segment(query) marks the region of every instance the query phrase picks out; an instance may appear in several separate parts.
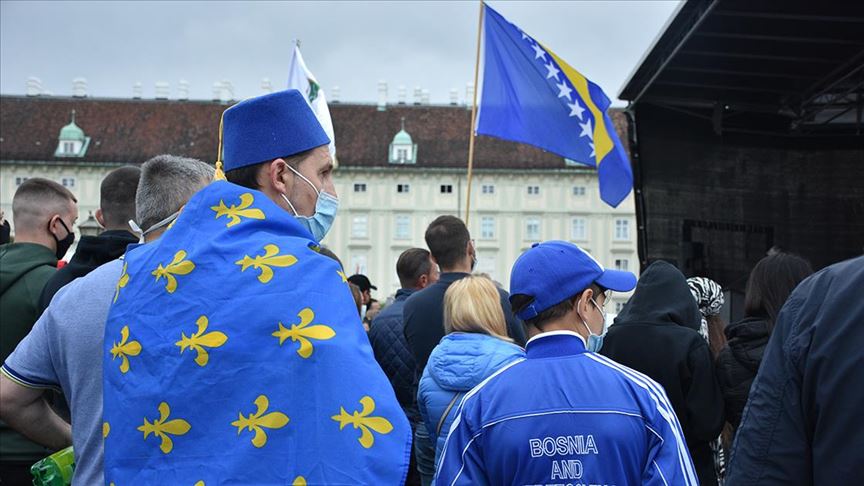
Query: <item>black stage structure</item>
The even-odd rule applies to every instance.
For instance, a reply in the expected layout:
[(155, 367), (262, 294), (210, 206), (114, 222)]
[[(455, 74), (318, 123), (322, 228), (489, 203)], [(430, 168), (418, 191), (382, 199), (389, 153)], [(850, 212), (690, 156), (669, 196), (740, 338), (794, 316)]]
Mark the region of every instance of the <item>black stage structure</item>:
[[(740, 296), (751, 267), (773, 247), (801, 254), (817, 268), (861, 254), (864, 249), (864, 24), (864, 2), (743, 0), (690, 0), (681, 5), (625, 85), (619, 97), (628, 101), (640, 260), (642, 267), (659, 258), (675, 263), (687, 276), (706, 275)], [(740, 300), (734, 298), (730, 318), (740, 315)]]

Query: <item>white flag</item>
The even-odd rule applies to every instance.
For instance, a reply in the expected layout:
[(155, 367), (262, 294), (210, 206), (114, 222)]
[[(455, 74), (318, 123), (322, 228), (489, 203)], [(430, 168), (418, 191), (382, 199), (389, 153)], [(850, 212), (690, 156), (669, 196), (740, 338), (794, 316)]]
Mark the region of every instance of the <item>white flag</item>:
[(288, 89), (296, 89), (305, 95), (306, 99), (316, 116), (325, 132), (330, 139), (329, 150), (331, 156), (336, 164), (335, 153), (335, 139), (332, 121), (326, 100), (324, 91), (320, 86), (313, 74), (308, 69), (302, 57), (299, 47), (295, 40), (293, 54), (289, 68)]

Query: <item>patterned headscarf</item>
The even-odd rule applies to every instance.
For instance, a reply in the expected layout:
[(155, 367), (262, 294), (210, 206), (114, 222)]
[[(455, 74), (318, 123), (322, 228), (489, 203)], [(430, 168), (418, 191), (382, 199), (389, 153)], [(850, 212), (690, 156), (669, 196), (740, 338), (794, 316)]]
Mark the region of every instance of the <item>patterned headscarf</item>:
[(686, 280), (688, 284), (701, 313), (706, 318), (718, 314), (725, 302), (721, 286), (714, 281), (705, 277), (692, 277)]
[(699, 333), (707, 341), (709, 340), (707, 318), (719, 313), (725, 301), (722, 292), (721, 286), (714, 281), (705, 277), (692, 277), (687, 279), (688, 284), (702, 316), (702, 320)]

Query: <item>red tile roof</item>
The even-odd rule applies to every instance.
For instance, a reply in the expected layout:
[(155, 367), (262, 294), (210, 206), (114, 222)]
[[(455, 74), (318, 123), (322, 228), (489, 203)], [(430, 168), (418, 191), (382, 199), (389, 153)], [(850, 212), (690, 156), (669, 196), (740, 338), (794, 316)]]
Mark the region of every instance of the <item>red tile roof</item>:
[[(31, 161), (140, 163), (155, 155), (165, 153), (193, 157), (210, 162), (216, 159), (219, 116), (228, 105), (207, 101), (152, 100), (1, 96), (0, 101), (0, 159)], [(378, 111), (375, 105), (337, 103), (330, 106), (337, 142), (337, 155), (341, 166), (387, 167), (389, 145), (405, 117), (405, 128), (418, 147), (416, 168), (463, 168), (467, 162), (470, 111), (463, 106), (433, 105), (389, 105), (385, 111)], [(494, 169), (565, 168), (562, 158), (527, 145), (480, 136), (475, 141), (475, 169)], [(76, 111), (76, 122), (92, 140), (84, 158), (59, 158), (54, 156), (60, 129), (69, 123), (72, 109)], [(620, 138), (626, 142), (626, 118), (618, 109), (612, 115)]]

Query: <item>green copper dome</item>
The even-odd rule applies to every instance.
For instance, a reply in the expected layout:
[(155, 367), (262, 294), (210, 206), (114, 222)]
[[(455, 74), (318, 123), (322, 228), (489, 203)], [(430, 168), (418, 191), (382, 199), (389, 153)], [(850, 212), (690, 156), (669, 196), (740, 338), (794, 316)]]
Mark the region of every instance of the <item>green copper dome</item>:
[(392, 143), (395, 144), (413, 144), (411, 136), (403, 129), (398, 132), (394, 137)]
[(85, 135), (82, 129), (76, 125), (75, 120), (75, 113), (73, 109), (72, 114), (72, 119), (70, 123), (62, 128), (60, 132), (59, 139), (63, 141), (78, 141), (85, 142)]

